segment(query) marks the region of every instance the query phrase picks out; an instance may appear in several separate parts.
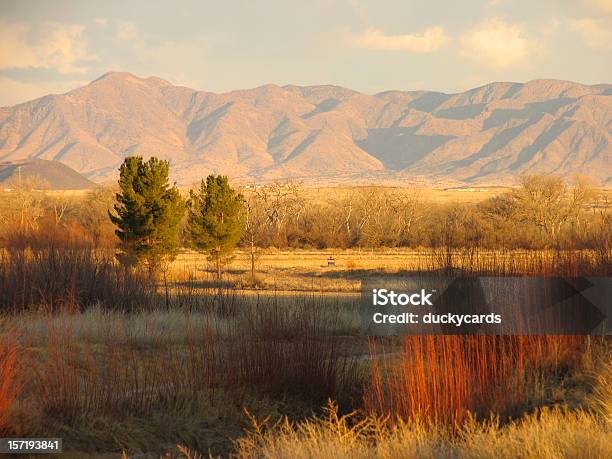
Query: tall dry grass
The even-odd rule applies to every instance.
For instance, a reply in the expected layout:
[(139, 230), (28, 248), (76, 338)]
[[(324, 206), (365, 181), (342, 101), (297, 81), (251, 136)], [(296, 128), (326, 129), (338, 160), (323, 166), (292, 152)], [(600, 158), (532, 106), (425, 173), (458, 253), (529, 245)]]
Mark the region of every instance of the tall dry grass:
[(293, 395), (309, 400), (324, 400), (329, 397), (351, 397), (360, 383), (355, 353), (355, 345), (352, 341), (340, 339), (335, 336), (337, 330), (343, 330), (342, 305), (332, 305), (312, 296), (296, 300), (293, 306), (287, 306), (273, 299), (261, 299), (251, 308), (243, 311), (236, 322), (228, 343), (227, 358), (234, 365), (229, 370), (231, 380), (249, 387), (260, 387), (269, 395)]
[(121, 418), (127, 415), (146, 416), (155, 411), (169, 409), (189, 400), (207, 399), (214, 400), (216, 392), (231, 394), (237, 401), (254, 396), (291, 397), (317, 404), (329, 397), (341, 398), (358, 389), (357, 366), (351, 345), (327, 333), (334, 323), (334, 314), (312, 299), (300, 307), (284, 308), (272, 300), (252, 305), (233, 315), (219, 315), (214, 311), (193, 312), (186, 308), (182, 311), (183, 319), (172, 327), (183, 327), (179, 341), (176, 329), (151, 328), (151, 332), (143, 342), (142, 330), (136, 332), (131, 328), (134, 322), (130, 319), (114, 323), (117, 328), (105, 339), (97, 332), (94, 341), (88, 341), (80, 326), (83, 322), (74, 318), (83, 313), (62, 314), (44, 313), (45, 322), (38, 321), (31, 329), (46, 329), (33, 339), (45, 351), (33, 359), (30, 388), (45, 416), (75, 425), (84, 420), (104, 416)]
[[(52, 251), (21, 252), (0, 268), (1, 287), (21, 280), (25, 290), (2, 292), (10, 307), (4, 311), (29, 311), (11, 316), (16, 324), (25, 319), (33, 323), (21, 326), (39, 352), (32, 356), (32, 374), (28, 374), (27, 392), (51, 427), (57, 420), (73, 429), (102, 418), (120, 422), (130, 416), (145, 420), (157, 413), (166, 413), (204, 398), (215, 403), (217, 393), (239, 406), (249, 398), (301, 401), (315, 408), (325, 398), (341, 399), (344, 406), (361, 407), (359, 400), (365, 399), (365, 408), (384, 430), (415, 423), (442, 426), (422, 431), (444, 441), (438, 432), (462, 432), (472, 413), (484, 418), (492, 411), (505, 418), (540, 404), (541, 378), (572, 367), (582, 348), (578, 338), (476, 337), (416, 337), (403, 340), (400, 347), (384, 347), (382, 360), (378, 360), (381, 342), (372, 340), (370, 360), (357, 361), (364, 348), (355, 350), (356, 337), (346, 337), (346, 304), (334, 304), (313, 293), (285, 303), (275, 296), (244, 296), (223, 285), (201, 285), (194, 279), (169, 287), (170, 302), (161, 301), (155, 285), (148, 282), (141, 297), (136, 283), (116, 277), (112, 260), (98, 257), (98, 252)], [(557, 266), (538, 254), (498, 269), (499, 274), (519, 272), (527, 267), (554, 274)], [(169, 304), (173, 310), (148, 310), (151, 320), (144, 320), (143, 304), (156, 307)], [(364, 397), (358, 390), (363, 384), (363, 368), (372, 363)], [(480, 254), (480, 268), (493, 267), (489, 257)], [(562, 266), (574, 266), (580, 274), (583, 265), (569, 262)], [(116, 300), (119, 310), (107, 309)], [(99, 322), (99, 328), (93, 329), (90, 321)], [(340, 448), (330, 440), (329, 448)], [(452, 259), (453, 270), (459, 265)]]
[(450, 248), (437, 248), (426, 251), (424, 258), (417, 261), (416, 265), (412, 264), (411, 269), (419, 272), (444, 270), (450, 273), (459, 273), (470, 275), (509, 276), (559, 276), (566, 277), (589, 276), (612, 276), (612, 251), (578, 250), (567, 249), (563, 250), (511, 250), (507, 249), (485, 250), (477, 246), (467, 246)]
[(597, 377), (597, 384), (594, 391), (593, 400), (594, 408), (600, 412), (608, 424), (612, 426), (612, 360), (608, 358), (608, 362), (604, 362), (600, 368)]
[[(371, 367), (371, 378), (365, 393), (365, 406), (368, 411), (385, 417), (392, 423), (401, 420), (422, 420), (455, 428), (473, 413), (483, 418), (493, 413), (506, 417), (517, 414), (527, 405), (537, 399), (541, 402), (543, 397), (539, 390), (541, 382), (549, 372), (559, 372), (577, 364), (585, 338), (568, 336), (450, 336), (405, 336), (398, 353), (390, 353), (382, 348), (382, 358), (374, 358)], [(381, 344), (376, 340), (370, 339), (372, 356), (379, 356)]]
[(20, 364), (18, 350), (18, 344), (13, 331), (9, 330), (0, 337), (0, 434), (8, 434), (11, 430), (11, 423), (10, 415), (13, 404), (19, 395), (23, 384), (19, 369)]
[[(587, 397), (587, 404), (580, 408), (569, 409), (566, 405), (537, 408), (526, 414), (503, 421), (497, 414), (479, 420), (470, 412), (459, 425), (451, 426), (442, 424), (423, 418), (399, 419), (391, 424), (388, 417), (373, 413), (353, 412), (340, 416), (337, 404), (330, 402), (323, 415), (294, 423), (285, 417), (273, 423), (268, 417), (260, 421), (252, 417), (252, 427), (241, 437), (234, 441), (235, 450), (231, 456), (236, 459), (285, 459), (312, 459), (322, 457), (332, 457), (340, 459), (452, 458), (463, 459), (508, 458), (548, 459), (569, 458), (607, 458), (612, 456), (612, 418), (609, 413), (612, 402), (612, 367), (609, 360), (609, 343), (588, 357), (596, 359), (580, 371), (587, 371), (594, 378), (595, 386)], [(546, 344), (541, 343), (541, 350), (546, 351)]]
[(255, 422), (248, 433), (235, 441), (235, 452), (231, 455), (236, 459), (311, 459), (325, 457), (344, 459), (360, 459), (465, 458), (530, 458), (557, 459), (561, 457), (607, 458), (612, 455), (612, 426), (596, 414), (581, 410), (573, 412), (563, 408), (545, 409), (503, 425), (496, 419), (480, 422), (470, 418), (457, 430), (452, 432), (439, 426), (422, 422), (403, 422), (390, 427), (385, 419), (373, 416), (360, 417), (354, 412), (340, 417), (336, 406), (330, 405), (324, 417), (293, 423), (285, 418), (274, 424)]
[(173, 396), (172, 375), (174, 360), (166, 360), (164, 355), (160, 354), (147, 357), (134, 346), (130, 345), (129, 339), (108, 342), (103, 346), (78, 341), (69, 327), (56, 327), (50, 324), (51, 329), (46, 332), (45, 354), (32, 364), (34, 373), (31, 383), (31, 390), (37, 405), (47, 417), (74, 425), (84, 420), (106, 415), (122, 417), (128, 414), (135, 416), (145, 416), (151, 413), (153, 409), (162, 407), (161, 402), (166, 397)]
[[(365, 391), (365, 406), (370, 412), (385, 416), (391, 421), (420, 419), (453, 428), (457, 427), (472, 413), (484, 418), (492, 412), (505, 417), (518, 414), (524, 406), (541, 404), (545, 397), (542, 386), (544, 380), (575, 367), (581, 357), (587, 337), (574, 336), (449, 336), (408, 336), (390, 346), (383, 340), (370, 339), (370, 352), (372, 360), (370, 381)], [(483, 252), (474, 247), (450, 250), (438, 249), (430, 252), (430, 256), (418, 270), (419, 273), (432, 272), (464, 276), (486, 275), (503, 276), (608, 276), (612, 268), (593, 253), (582, 251)]]
[(143, 273), (124, 269), (117, 265), (110, 254), (87, 248), (60, 248), (53, 246), (35, 250), (29, 248), (5, 250), (0, 253), (0, 310), (14, 313), (31, 309), (45, 309), (53, 311), (64, 309), (83, 309), (98, 304), (110, 309), (121, 310), (133, 310), (154, 304), (156, 293), (155, 283)]

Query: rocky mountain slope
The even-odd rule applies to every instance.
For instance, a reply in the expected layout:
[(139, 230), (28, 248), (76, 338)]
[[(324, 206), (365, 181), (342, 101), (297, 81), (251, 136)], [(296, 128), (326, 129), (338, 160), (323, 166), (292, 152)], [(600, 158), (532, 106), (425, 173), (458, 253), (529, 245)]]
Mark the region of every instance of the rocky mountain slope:
[(0, 161), (15, 161), (35, 158), (60, 161), (97, 182), (115, 177), (125, 155), (154, 155), (171, 160), (175, 181), (189, 185), (210, 172), (223, 173), (248, 182), (292, 177), (308, 181), (343, 181), (360, 182), (394, 180), (439, 183), (457, 182), (507, 184), (523, 173), (549, 173), (568, 176), (581, 172), (606, 185), (612, 184), (611, 146), (612, 134), (612, 85), (589, 86), (566, 81), (537, 80), (526, 83), (493, 83), (458, 94), (423, 91), (389, 91), (370, 96), (337, 86), (267, 86), (218, 94), (176, 86), (157, 78), (141, 78), (125, 73), (108, 73), (88, 85), (61, 95), (51, 95), (11, 107), (0, 108)]

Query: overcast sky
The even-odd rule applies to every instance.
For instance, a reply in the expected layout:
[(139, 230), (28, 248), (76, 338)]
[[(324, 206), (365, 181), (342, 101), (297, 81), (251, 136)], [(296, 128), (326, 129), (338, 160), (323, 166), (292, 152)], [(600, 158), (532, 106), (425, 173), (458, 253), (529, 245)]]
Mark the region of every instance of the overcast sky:
[(218, 92), (267, 84), (335, 84), (370, 93), (391, 89), (411, 90), (420, 89), (458, 92), (493, 81), (526, 81), (538, 78), (556, 78), (588, 83), (612, 83), (612, 0), (474, 0), (448, 1), (426, 0), (272, 0), (156, 1), (152, 0), (90, 1), (0, 1), (0, 106), (13, 104), (48, 94), (63, 92), (86, 83), (110, 70), (123, 70), (142, 76), (157, 76), (193, 88)]

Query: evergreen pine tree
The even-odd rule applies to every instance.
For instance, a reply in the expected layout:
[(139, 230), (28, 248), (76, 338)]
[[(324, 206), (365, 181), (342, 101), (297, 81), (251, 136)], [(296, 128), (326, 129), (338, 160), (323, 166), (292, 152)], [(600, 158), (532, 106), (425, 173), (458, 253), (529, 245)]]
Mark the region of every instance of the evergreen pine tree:
[(185, 204), (176, 186), (170, 187), (168, 182), (169, 162), (153, 158), (145, 162), (142, 157), (127, 157), (121, 167), (119, 183), (120, 192), (116, 194), (115, 214), (109, 213), (111, 221), (118, 227), (116, 233), (120, 240), (120, 252), (117, 257), (125, 266), (145, 265), (152, 272), (157, 271), (163, 263), (173, 260), (178, 251), (178, 231), (185, 209)]
[(244, 200), (243, 196), (230, 187), (227, 176), (208, 175), (206, 181), (202, 180), (199, 190), (190, 192), (190, 198), (188, 202), (188, 212), (187, 235), (192, 244), (197, 250), (207, 252), (210, 260), (215, 262), (218, 279), (220, 278), (222, 265), (228, 260), (245, 230), (243, 214), (243, 206)]

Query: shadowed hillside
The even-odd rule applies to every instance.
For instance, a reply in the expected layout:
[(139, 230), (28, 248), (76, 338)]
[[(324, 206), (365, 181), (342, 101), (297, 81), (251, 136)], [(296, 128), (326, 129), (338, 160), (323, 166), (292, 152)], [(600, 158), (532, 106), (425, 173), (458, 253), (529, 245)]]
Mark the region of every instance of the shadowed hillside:
[(69, 167), (59, 162), (36, 159), (32, 160), (8, 163), (0, 163), (0, 184), (8, 186), (22, 179), (33, 178), (40, 181), (46, 188), (56, 190), (64, 190), (91, 189), (97, 185)]

